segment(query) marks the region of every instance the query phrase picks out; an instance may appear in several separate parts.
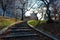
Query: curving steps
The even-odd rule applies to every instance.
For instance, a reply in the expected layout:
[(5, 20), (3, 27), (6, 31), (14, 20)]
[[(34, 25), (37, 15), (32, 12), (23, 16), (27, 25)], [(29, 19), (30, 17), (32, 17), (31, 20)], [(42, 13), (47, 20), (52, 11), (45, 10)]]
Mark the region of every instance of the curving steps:
[(21, 22), (23, 23), (15, 24), (15, 25), (10, 27), (0, 38), (0, 40), (41, 40), (39, 39), (44, 40), (53, 40), (40, 33), (35, 30), (27, 25), (26, 22)]

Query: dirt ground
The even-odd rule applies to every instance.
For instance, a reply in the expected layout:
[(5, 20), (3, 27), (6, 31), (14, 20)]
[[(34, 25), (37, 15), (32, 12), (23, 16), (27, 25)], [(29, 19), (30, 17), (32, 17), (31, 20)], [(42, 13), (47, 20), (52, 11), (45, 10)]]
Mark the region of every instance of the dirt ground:
[(39, 30), (45, 31), (56, 36), (60, 38), (60, 23), (45, 23), (47, 24), (42, 24), (38, 26), (35, 27), (39, 29), (41, 29)]

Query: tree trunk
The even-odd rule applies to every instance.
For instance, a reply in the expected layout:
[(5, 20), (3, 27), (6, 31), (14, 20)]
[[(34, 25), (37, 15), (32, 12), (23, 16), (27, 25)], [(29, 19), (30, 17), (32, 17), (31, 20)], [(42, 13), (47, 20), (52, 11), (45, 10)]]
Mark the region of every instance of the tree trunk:
[(17, 14), (17, 12), (15, 16), (16, 16), (15, 18), (17, 22)]
[(49, 6), (47, 6), (47, 11), (46, 12), (48, 16), (48, 21), (46, 22), (52, 23), (53, 21), (51, 18), (50, 13)]
[(2, 16), (5, 17), (6, 17), (6, 11), (3, 11)]
[(23, 20), (23, 18), (24, 12), (22, 8), (22, 15), (21, 20)]

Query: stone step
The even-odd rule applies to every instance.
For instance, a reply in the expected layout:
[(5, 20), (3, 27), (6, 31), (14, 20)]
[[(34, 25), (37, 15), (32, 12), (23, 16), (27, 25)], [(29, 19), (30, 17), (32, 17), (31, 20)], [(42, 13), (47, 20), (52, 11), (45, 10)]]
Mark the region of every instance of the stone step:
[(27, 25), (22, 25), (24, 24), (20, 25), (15, 25), (15, 27), (27, 27)]
[(34, 31), (31, 29), (9, 29), (8, 32), (19, 32), (24, 31), (22, 32), (27, 31)]
[(22, 34), (33, 34), (38, 32), (30, 31), (20, 31), (16, 32), (12, 31), (14, 32), (9, 32), (9, 34), (17, 34), (15, 33)]
[(17, 24), (13, 26), (17, 27), (28, 27), (28, 25), (24, 24)]
[(3, 38), (8, 38), (13, 37), (11, 38), (15, 37), (19, 37), (30, 36), (37, 36), (39, 34), (31, 34), (33, 33), (29, 34), (21, 34), (17, 33), (15, 34), (9, 34), (5, 36), (0, 37)]
[(29, 27), (11, 27), (11, 29), (27, 29), (31, 27)]

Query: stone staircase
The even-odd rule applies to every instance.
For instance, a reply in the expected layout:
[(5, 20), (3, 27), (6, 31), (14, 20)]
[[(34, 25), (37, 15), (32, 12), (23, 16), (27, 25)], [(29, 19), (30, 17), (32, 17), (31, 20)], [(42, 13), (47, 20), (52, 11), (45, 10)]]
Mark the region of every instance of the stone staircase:
[(41, 40), (39, 39), (44, 40), (53, 40), (40, 33), (30, 27), (25, 23), (27, 22), (24, 23), (23, 21), (22, 23), (16, 24), (13, 26), (9, 28), (8, 29), (5, 33), (0, 36), (0, 40)]

